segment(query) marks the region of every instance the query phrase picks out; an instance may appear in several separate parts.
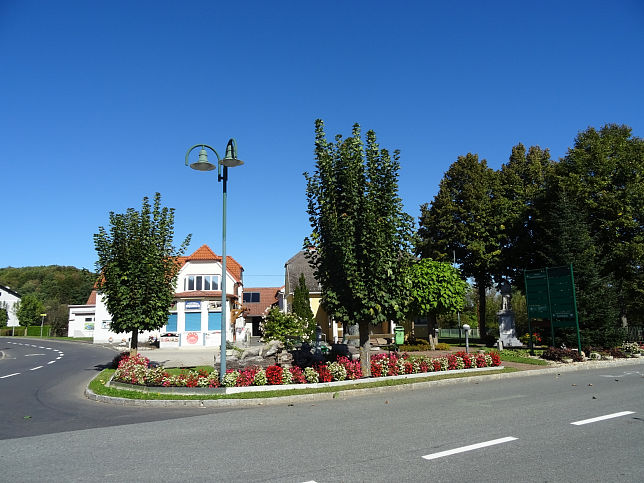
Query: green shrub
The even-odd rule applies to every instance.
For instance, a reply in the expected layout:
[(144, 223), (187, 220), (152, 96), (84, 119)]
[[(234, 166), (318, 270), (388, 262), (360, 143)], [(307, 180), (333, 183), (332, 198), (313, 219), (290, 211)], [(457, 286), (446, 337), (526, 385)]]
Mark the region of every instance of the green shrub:
[(543, 359), (561, 362), (563, 361), (563, 359), (569, 358), (576, 362), (582, 362), (583, 358), (579, 352), (571, 349), (565, 348), (560, 348), (550, 347), (545, 350), (541, 356)]
[(305, 320), (294, 314), (284, 313), (274, 306), (263, 319), (260, 325), (263, 335), (264, 340), (268, 341), (273, 340), (278, 340), (287, 345), (295, 339), (299, 338), (303, 340), (308, 340), (312, 332), (310, 325), (315, 323), (311, 320)]
[(445, 343), (438, 343), (436, 344), (435, 345), (435, 349), (438, 350), (444, 350), (442, 351), (450, 350), (451, 348), (451, 346), (449, 344)]

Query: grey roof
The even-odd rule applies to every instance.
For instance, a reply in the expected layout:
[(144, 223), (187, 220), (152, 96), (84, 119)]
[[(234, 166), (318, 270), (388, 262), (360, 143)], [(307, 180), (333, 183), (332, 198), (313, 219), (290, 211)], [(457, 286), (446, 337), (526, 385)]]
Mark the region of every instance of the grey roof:
[(0, 289), (19, 298), (21, 298), (21, 295), (10, 288), (2, 285), (0, 285)]
[(314, 275), (313, 268), (310, 266), (305, 254), (305, 250), (302, 250), (288, 260), (285, 265), (286, 273), (286, 289), (287, 293), (292, 293), (299, 282), (300, 275), (304, 274), (306, 286), (310, 293), (317, 293), (321, 292), (319, 284)]

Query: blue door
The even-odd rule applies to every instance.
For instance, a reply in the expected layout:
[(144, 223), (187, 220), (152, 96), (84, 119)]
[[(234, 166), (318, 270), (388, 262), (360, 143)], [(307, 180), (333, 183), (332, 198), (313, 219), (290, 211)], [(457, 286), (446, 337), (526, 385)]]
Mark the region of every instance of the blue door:
[(185, 331), (201, 331), (201, 313), (200, 312), (196, 313), (185, 313)]
[(170, 315), (169, 313), (168, 321), (166, 325), (166, 332), (176, 332), (177, 330), (177, 314), (175, 313), (171, 313)]
[(217, 330), (221, 330), (221, 312), (209, 312), (208, 315), (208, 330), (210, 331)]

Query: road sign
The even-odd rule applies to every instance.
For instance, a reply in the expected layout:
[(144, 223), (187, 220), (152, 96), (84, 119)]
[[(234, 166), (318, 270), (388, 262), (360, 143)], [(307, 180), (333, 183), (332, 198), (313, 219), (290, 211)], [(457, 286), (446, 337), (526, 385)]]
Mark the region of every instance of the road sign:
[[(529, 330), (532, 334), (531, 321), (535, 319), (546, 319), (550, 320), (552, 340), (554, 345), (554, 328), (575, 327), (577, 333), (578, 349), (581, 353), (581, 347), (572, 263), (568, 266), (543, 268), (535, 270), (524, 270)], [(530, 348), (532, 351), (532, 342), (530, 338)]]

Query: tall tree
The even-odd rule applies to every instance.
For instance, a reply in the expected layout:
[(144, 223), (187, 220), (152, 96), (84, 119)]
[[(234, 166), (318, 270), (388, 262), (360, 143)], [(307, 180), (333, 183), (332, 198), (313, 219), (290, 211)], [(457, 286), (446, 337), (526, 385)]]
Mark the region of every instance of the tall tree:
[(309, 338), (312, 339), (313, 337), (316, 325), (314, 321), (314, 315), (310, 305), (310, 296), (309, 291), (306, 285), (306, 280), (304, 274), (302, 273), (299, 278), (298, 283), (294, 290), (292, 308), (292, 312), (306, 322)]
[(20, 325), (24, 326), (37, 325), (41, 320), (41, 314), (43, 314), (45, 310), (45, 306), (37, 296), (32, 294), (28, 294), (21, 297), (20, 301), (13, 306)]
[(609, 124), (598, 130), (590, 128), (578, 134), (574, 146), (560, 162), (557, 171), (561, 183), (571, 198), (579, 201), (579, 216), (585, 216), (595, 242), (599, 249), (598, 258), (602, 275), (612, 277), (616, 287), (622, 321), (625, 326), (629, 315), (643, 310), (644, 290), (644, 140), (632, 136), (631, 127)]
[(538, 250), (541, 243), (535, 236), (535, 224), (538, 218), (537, 205), (546, 193), (547, 181), (554, 168), (554, 164), (547, 149), (543, 150), (538, 146), (532, 146), (526, 153), (526, 148), (520, 143), (513, 147), (508, 163), (504, 164), (499, 172), (500, 178), (500, 188), (507, 218), (504, 224), (507, 236), (502, 250), (500, 271), (511, 280), (513, 286), (521, 288), (523, 284), (523, 269), (540, 268), (542, 261), (535, 259), (535, 254)]
[(540, 266), (563, 266), (572, 264), (574, 276), (580, 327), (585, 344), (609, 347), (615, 342), (609, 337), (616, 334), (614, 330), (618, 319), (617, 301), (613, 282), (610, 276), (602, 275), (599, 255), (599, 249), (592, 237), (590, 229), (583, 214), (582, 201), (570, 197), (564, 188), (553, 179), (548, 188), (548, 196), (542, 200), (538, 207), (539, 217), (535, 226), (535, 232), (540, 244), (535, 253), (535, 258), (541, 261)]
[(384, 322), (403, 319), (406, 299), (406, 267), (410, 259), (409, 255), (413, 221), (403, 210), (398, 192), (399, 152), (395, 150), (393, 158), (386, 149), (379, 149), (374, 131), (367, 131), (365, 144), (361, 139), (360, 125), (354, 124), (351, 136), (343, 140), (341, 135), (337, 135), (334, 143), (327, 142), (322, 121), (317, 119), (315, 147), (316, 169), (313, 174), (306, 173), (308, 210), (312, 233), (305, 241), (305, 246), (316, 248), (307, 252), (317, 279), (322, 287), (322, 302), (329, 314), (345, 325), (358, 324), (363, 375), (370, 375), (370, 326)]
[(410, 294), (409, 313), (414, 316), (428, 315), (432, 321), (432, 326), (436, 328), (436, 317), (464, 309), (465, 299), (469, 286), (466, 281), (462, 278), (459, 270), (448, 263), (435, 261), (428, 258), (424, 258), (412, 264), (409, 269)]
[(429, 207), (426, 203), (421, 206), (420, 225), (416, 250), (424, 258), (430, 258), (441, 261), (450, 261), (454, 253), (465, 276), (473, 278), (477, 287), (479, 303), (479, 330), (482, 338), (486, 336), (486, 289), (490, 287), (500, 264), (501, 248), (505, 239), (503, 223), (507, 216), (504, 211), (507, 207), (500, 195), (497, 172), (488, 167), (485, 160), (479, 160), (477, 155), (469, 153), (465, 156), (460, 156), (450, 167), (440, 182), (439, 191)]
[(107, 308), (112, 317), (111, 330), (118, 332), (131, 332), (131, 352), (136, 353), (138, 345), (138, 331), (155, 330), (167, 323), (169, 309), (172, 303), (179, 269), (176, 258), (185, 252), (190, 240), (189, 234), (177, 249), (173, 246), (174, 230), (174, 210), (161, 206), (161, 195), (156, 192), (152, 207), (148, 198), (144, 196), (141, 211), (130, 208), (124, 214), (110, 213), (110, 228), (99, 227), (99, 232), (93, 236), (98, 258), (96, 265), (99, 272), (98, 289), (104, 295)]

